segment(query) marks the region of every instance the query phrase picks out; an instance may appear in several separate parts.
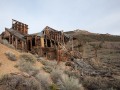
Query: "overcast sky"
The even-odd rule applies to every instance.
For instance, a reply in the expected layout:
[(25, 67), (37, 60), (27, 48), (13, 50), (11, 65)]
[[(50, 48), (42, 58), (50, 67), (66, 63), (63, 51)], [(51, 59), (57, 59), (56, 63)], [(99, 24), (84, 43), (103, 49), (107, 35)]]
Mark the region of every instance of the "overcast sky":
[(90, 32), (101, 33), (108, 33), (113, 34), (120, 35), (120, 0), (0, 0), (0, 12), (1, 10), (0, 17), (0, 33), (3, 32), (5, 27), (10, 28), (12, 23), (12, 19), (14, 19), (20, 21), (29, 25), (29, 33), (33, 33), (40, 32), (45, 26), (49, 26), (57, 30), (71, 31), (72, 30), (79, 29), (86, 30)]

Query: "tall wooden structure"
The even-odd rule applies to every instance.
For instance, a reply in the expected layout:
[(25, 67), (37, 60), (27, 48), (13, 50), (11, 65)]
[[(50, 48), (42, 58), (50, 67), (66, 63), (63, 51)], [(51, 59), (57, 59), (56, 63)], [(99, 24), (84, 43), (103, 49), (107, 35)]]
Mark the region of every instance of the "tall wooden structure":
[(68, 40), (69, 38), (67, 36), (66, 37), (62, 31), (58, 31), (54, 29), (47, 26), (39, 33), (32, 34), (28, 34), (28, 25), (23, 23), (16, 20), (13, 20), (12, 18), (12, 27), (10, 28), (5, 28), (5, 33), (4, 31), (1, 37), (3, 38), (1, 39), (5, 39), (9, 41), (8, 42), (14, 46), (15, 46), (16, 49), (19, 49), (23, 51), (34, 53), (39, 54), (37, 55), (42, 56), (52, 59), (56, 58), (56, 53), (59, 46), (60, 48), (60, 46), (65, 44)]

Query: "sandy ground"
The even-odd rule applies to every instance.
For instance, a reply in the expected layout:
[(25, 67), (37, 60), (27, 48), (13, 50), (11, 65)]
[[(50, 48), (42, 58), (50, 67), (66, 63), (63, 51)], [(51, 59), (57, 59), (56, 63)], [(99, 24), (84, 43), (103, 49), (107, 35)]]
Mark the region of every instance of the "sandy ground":
[[(17, 68), (13, 67), (19, 62), (19, 56), (21, 53), (13, 49), (9, 48), (6, 46), (2, 44), (0, 44), (0, 62), (2, 65), (0, 67), (0, 76), (8, 73), (20, 72)], [(17, 57), (17, 61), (12, 61), (7, 58), (5, 54), (5, 52), (7, 52), (8, 51), (13, 52)], [(41, 68), (43, 66), (40, 62), (36, 62), (35, 66), (38, 68)]]

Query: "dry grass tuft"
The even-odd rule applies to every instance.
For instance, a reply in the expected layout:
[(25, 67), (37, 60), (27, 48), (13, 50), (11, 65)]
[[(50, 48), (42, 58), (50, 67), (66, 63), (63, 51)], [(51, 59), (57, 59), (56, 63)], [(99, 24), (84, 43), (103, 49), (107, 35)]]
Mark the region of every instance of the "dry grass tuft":
[(7, 51), (6, 53), (5, 51), (5, 55), (9, 58), (8, 59), (12, 61), (16, 61), (17, 59), (14, 53), (13, 53), (9, 51)]
[(29, 53), (22, 53), (20, 56), (20, 60), (22, 60), (22, 59), (26, 61), (27, 62), (35, 63), (37, 60), (35, 56)]

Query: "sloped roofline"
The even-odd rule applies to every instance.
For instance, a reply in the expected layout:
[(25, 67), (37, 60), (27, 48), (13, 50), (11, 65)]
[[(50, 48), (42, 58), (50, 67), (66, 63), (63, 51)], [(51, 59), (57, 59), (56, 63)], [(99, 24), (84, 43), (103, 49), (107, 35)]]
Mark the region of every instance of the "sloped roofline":
[(11, 28), (9, 29), (10, 28), (5, 28), (5, 30), (17, 37), (22, 40), (25, 41), (24, 36), (25, 35), (20, 34), (18, 31)]

